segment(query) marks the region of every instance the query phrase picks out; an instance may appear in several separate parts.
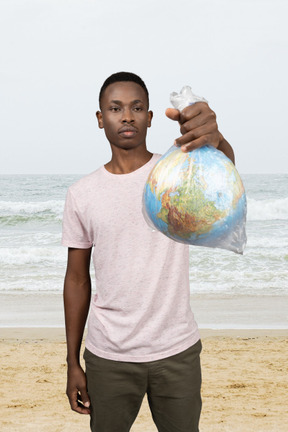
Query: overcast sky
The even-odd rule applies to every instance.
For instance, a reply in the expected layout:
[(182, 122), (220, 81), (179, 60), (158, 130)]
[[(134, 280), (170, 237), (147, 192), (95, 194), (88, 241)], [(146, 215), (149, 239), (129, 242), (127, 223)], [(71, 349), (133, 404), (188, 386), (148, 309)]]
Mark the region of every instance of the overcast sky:
[(235, 149), (237, 169), (241, 173), (287, 173), (288, 155), (287, 121), (288, 115), (287, 91), (288, 63), (288, 4), (287, 0), (76, 0), (0, 0), (0, 139), (1, 143), (0, 174), (89, 173), (110, 159), (110, 149), (102, 130), (98, 129), (95, 112), (98, 108), (98, 91), (104, 80), (112, 73), (122, 70), (135, 72), (143, 78), (150, 92), (151, 108), (154, 112), (153, 126), (148, 133), (147, 143), (150, 151), (163, 153), (172, 145), (179, 132), (178, 125), (165, 117), (165, 108), (170, 106), (169, 97), (171, 91), (179, 91), (185, 85), (190, 85), (195, 93), (205, 97), (217, 115), (219, 129)]

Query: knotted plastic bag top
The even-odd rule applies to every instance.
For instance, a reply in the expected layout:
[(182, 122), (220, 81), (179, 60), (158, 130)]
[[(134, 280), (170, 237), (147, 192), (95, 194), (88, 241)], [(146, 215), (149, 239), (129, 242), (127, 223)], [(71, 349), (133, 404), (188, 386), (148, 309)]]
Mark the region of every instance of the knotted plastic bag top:
[[(191, 245), (225, 249), (242, 254), (246, 243), (246, 196), (242, 181), (233, 163), (220, 151), (209, 145), (185, 153), (179, 148), (173, 145), (158, 161), (150, 173), (144, 188), (143, 199), (143, 214), (148, 224), (173, 240)], [(202, 101), (207, 101), (194, 95), (190, 87), (186, 85), (179, 94), (171, 93), (171, 101), (173, 106), (181, 111), (187, 106)]]

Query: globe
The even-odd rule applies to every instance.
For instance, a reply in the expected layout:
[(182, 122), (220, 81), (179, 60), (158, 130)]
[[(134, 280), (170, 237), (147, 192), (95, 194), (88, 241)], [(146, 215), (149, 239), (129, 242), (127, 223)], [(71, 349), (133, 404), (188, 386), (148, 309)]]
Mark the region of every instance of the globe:
[(211, 247), (218, 247), (242, 254), (246, 243), (246, 196), (242, 181), (233, 163), (220, 151), (211, 146), (207, 146), (185, 153), (179, 148), (172, 146), (159, 160), (151, 171), (144, 188), (143, 201), (143, 212), (146, 220), (152, 228), (156, 229), (168, 237), (176, 241), (192, 245)]

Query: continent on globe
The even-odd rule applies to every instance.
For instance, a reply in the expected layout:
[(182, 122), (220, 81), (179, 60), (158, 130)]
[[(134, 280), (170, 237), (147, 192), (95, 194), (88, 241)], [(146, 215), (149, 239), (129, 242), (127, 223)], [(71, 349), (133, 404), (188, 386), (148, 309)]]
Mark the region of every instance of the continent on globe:
[(192, 245), (223, 248), (242, 254), (246, 243), (246, 233), (245, 229), (246, 217), (246, 195), (241, 179), (233, 163), (220, 151), (211, 146), (207, 146), (185, 153), (173, 145), (159, 160), (151, 172), (145, 185), (143, 199), (143, 214), (149, 224), (173, 240)]

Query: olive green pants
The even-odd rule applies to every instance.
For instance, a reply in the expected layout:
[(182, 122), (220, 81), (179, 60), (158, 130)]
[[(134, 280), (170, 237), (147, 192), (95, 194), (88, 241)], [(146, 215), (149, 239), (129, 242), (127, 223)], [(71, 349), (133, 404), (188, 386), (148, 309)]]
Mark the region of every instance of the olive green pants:
[(164, 359), (150, 362), (140, 363), (122, 362), (103, 359), (94, 355), (86, 349), (84, 353), (89, 394), (91, 402), (91, 432), (128, 432), (136, 418), (142, 403), (143, 398), (146, 393), (154, 422), (159, 432), (199, 432), (199, 421), (202, 403), (200, 394), (201, 382), (200, 354), (202, 346), (200, 339), (195, 345), (181, 353)]

